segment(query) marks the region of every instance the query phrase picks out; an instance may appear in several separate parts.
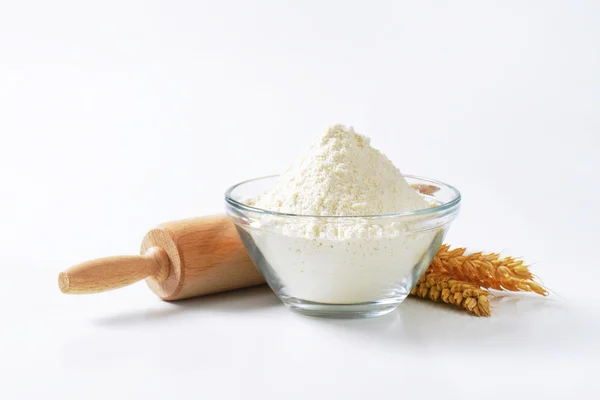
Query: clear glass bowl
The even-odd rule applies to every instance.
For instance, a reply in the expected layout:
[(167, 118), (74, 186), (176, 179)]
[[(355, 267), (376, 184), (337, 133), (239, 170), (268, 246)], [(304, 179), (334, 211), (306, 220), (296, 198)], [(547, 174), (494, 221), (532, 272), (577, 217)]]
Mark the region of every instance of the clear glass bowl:
[(454, 187), (434, 180), (413, 176), (405, 176), (406, 180), (433, 205), (429, 208), (405, 213), (365, 216), (313, 216), (279, 213), (257, 208), (246, 204), (248, 200), (263, 194), (273, 186), (278, 176), (270, 176), (242, 182), (230, 188), (225, 195), (227, 213), (232, 220), (251, 258), (273, 291), (288, 308), (305, 315), (338, 318), (378, 316), (394, 310), (408, 295), (427, 268), (442, 243), (451, 223), (459, 212), (461, 195)]

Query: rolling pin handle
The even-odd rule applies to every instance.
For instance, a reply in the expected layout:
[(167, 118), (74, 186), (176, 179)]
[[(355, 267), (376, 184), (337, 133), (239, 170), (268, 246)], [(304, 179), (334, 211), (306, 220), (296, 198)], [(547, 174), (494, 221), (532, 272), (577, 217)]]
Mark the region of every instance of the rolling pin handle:
[(58, 279), (59, 288), (63, 293), (74, 294), (85, 294), (102, 292), (126, 286), (151, 276), (160, 282), (165, 280), (169, 274), (170, 264), (168, 256), (162, 248), (156, 246), (149, 248), (142, 256), (120, 256), (103, 258), (82, 263), (60, 273)]

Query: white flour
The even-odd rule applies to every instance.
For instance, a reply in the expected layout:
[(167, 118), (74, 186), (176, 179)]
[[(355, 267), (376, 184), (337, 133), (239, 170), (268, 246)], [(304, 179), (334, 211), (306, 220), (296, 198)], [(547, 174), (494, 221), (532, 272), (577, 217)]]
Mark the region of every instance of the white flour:
[[(265, 215), (250, 231), (257, 246), (276, 274), (286, 296), (315, 302), (345, 304), (360, 303), (407, 295), (398, 292), (410, 275), (412, 269), (432, 243), (435, 231), (408, 233), (404, 224), (393, 218), (371, 219), (296, 218), (288, 219)], [(429, 207), (428, 203), (408, 184), (399, 171), (384, 154), (370, 146), (370, 140), (341, 125), (334, 125), (310, 147), (307, 154), (281, 175), (272, 189), (248, 204), (262, 209), (295, 214), (321, 216), (360, 216), (406, 212)]]
[(370, 146), (370, 139), (355, 133), (353, 129), (339, 124), (332, 127), (313, 144), (306, 155), (282, 174), (274, 188), (257, 200), (256, 207), (274, 211), (304, 215), (337, 216), (358, 216), (396, 213), (426, 208), (427, 204), (423, 198), (410, 187), (399, 171), (386, 156), (376, 149)]

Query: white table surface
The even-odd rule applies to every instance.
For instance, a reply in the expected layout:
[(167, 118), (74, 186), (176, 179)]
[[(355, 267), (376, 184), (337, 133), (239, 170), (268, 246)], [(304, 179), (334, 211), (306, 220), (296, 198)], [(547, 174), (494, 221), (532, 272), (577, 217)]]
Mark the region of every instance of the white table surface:
[[(347, 2), (266, 2), (260, 6), (244, 2), (44, 2), (0, 2), (0, 249), (2, 269), (0, 352), (0, 399), (183, 399), (546, 398), (597, 398), (600, 384), (597, 374), (600, 357), (600, 274), (598, 264), (600, 113), (600, 8), (597, 2), (431, 2), (377, 2), (368, 6)], [(223, 190), (240, 180), (282, 171), (319, 131), (336, 122), (351, 124), (380, 148), (405, 172), (433, 177), (454, 184), (463, 192), (463, 212), (450, 231), (449, 243), (524, 257), (553, 293), (548, 299), (516, 295), (496, 301), (491, 318), (477, 318), (445, 306), (409, 298), (393, 313), (371, 320), (323, 320), (297, 316), (284, 308), (266, 286), (175, 303), (160, 302), (143, 282), (114, 292), (90, 296), (63, 296), (55, 285), (58, 271), (84, 260), (108, 255), (135, 253), (145, 232), (159, 222), (223, 211)]]

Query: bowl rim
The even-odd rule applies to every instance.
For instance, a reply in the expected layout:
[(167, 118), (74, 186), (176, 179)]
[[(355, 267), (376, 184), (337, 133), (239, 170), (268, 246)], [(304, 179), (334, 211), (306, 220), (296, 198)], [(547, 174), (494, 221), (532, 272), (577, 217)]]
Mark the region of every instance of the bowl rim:
[(280, 175), (269, 175), (246, 180), (238, 183), (226, 190), (225, 195), (226, 202), (233, 207), (246, 211), (281, 217), (308, 218), (346, 219), (384, 218), (395, 217), (424, 216), (454, 209), (458, 207), (462, 198), (461, 193), (453, 186), (437, 180), (420, 176), (407, 174), (403, 174), (402, 177), (418, 180), (451, 190), (454, 195), (453, 199), (438, 206), (406, 212), (381, 214), (352, 216), (326, 215), (316, 215), (285, 213), (268, 210), (244, 204), (232, 198), (231, 193), (237, 188), (248, 183), (259, 180), (278, 177)]

